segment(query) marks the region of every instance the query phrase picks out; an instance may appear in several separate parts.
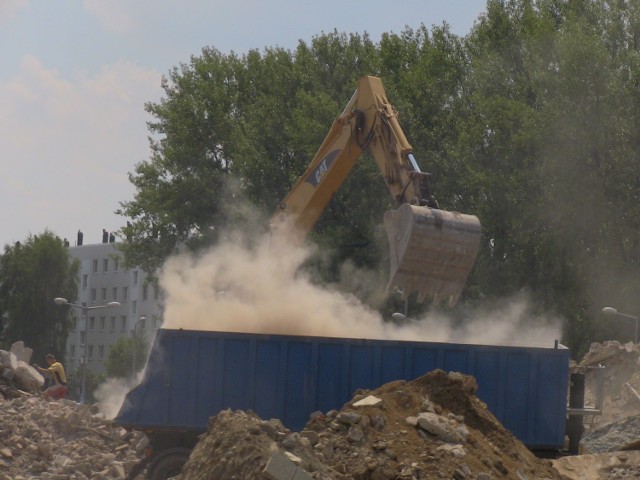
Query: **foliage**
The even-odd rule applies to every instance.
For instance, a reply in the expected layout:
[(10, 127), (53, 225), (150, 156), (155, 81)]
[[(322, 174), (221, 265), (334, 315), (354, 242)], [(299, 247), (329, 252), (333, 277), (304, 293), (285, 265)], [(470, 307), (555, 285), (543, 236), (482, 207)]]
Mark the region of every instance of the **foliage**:
[[(477, 214), (483, 225), (482, 249), (456, 314), (484, 302), (529, 292), (537, 310), (556, 313), (566, 320), (565, 340), (578, 353), (591, 342), (615, 337), (614, 331), (603, 329), (598, 312), (609, 301), (623, 311), (640, 312), (637, 288), (640, 278), (640, 88), (640, 4), (623, 0), (488, 0), (486, 11), (465, 38), (455, 36), (446, 25), (383, 35), (377, 44), (366, 36), (333, 32), (315, 37), (309, 44), (301, 41), (293, 52), (274, 47), (237, 57), (209, 48), (171, 71), (163, 83), (165, 98), (146, 107), (155, 120), (150, 124), (152, 156), (129, 176), (137, 191), (133, 200), (122, 203), (120, 213), (133, 220), (123, 233), (129, 238), (123, 248), (129, 261), (153, 269), (178, 248), (197, 248), (215, 241), (228, 225), (263, 223), (305, 169), (330, 126), (350, 97), (359, 75), (380, 75), (422, 169), (431, 173), (437, 197), (445, 209)], [(345, 264), (367, 269), (382, 280), (387, 264), (379, 228), (381, 213), (390, 205), (375, 166), (364, 156), (329, 205), (311, 235), (329, 256), (309, 262), (319, 282), (337, 282)], [(393, 299), (378, 309), (396, 309)]]
[(107, 374), (109, 377), (122, 378), (134, 378), (144, 367), (148, 352), (149, 345), (146, 339), (141, 334), (137, 334), (132, 337), (121, 337), (114, 343), (110, 349), (106, 363)]
[[(94, 397), (94, 393), (98, 388), (99, 386), (105, 382), (107, 378), (105, 374), (98, 373), (93, 371), (89, 368), (86, 373), (85, 384), (85, 403), (94, 403), (98, 400)], [(83, 367), (81, 364), (78, 368), (71, 371), (66, 370), (68, 383), (68, 391), (67, 398), (77, 401), (81, 400)]]
[(72, 325), (68, 310), (54, 304), (53, 299), (61, 296), (73, 302), (77, 297), (79, 261), (71, 261), (61, 239), (45, 229), (43, 234), (29, 236), (25, 243), (17, 242), (12, 246), (6, 245), (3, 254), (0, 258), (0, 315), (4, 320), (2, 344), (7, 348), (16, 341), (22, 340), (26, 346), (33, 349), (33, 359), (43, 364), (46, 353), (53, 353), (59, 360), (64, 361), (65, 343)]

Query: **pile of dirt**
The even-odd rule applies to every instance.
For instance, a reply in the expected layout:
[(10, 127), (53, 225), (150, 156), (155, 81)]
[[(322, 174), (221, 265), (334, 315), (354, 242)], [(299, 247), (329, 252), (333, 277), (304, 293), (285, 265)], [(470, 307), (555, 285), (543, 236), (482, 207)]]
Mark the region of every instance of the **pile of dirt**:
[(501, 425), (476, 395), (477, 385), (472, 376), (435, 370), (411, 382), (400, 381), (392, 382), (370, 391), (361, 391), (339, 411), (315, 414), (302, 432), (290, 432), (275, 420), (263, 420), (250, 413), (225, 411), (210, 420), (209, 429), (192, 453), (179, 478), (183, 480), (226, 479), (256, 479), (269, 478), (267, 465), (277, 454), (285, 455), (294, 467), (304, 471), (297, 478), (313, 478), (317, 480), (378, 480), (447, 478), (459, 480), (470, 479), (562, 479), (550, 461), (537, 458), (512, 434)]

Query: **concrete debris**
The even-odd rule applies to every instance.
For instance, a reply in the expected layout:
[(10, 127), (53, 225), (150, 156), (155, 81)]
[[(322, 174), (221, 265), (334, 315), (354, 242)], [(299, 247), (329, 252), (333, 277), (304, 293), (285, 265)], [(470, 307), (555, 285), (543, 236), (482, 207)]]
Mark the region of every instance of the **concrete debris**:
[(374, 406), (380, 403), (382, 400), (372, 395), (370, 395), (358, 401), (353, 404), (353, 406), (357, 407), (364, 406)]
[(16, 367), (13, 371), (14, 376), (14, 380), (19, 387), (30, 392), (38, 392), (44, 385), (44, 377), (33, 367), (21, 360), (18, 360)]
[(36, 392), (40, 391), (44, 384), (44, 377), (34, 368), (28, 364), (32, 354), (32, 349), (24, 347), (23, 342), (15, 342), (12, 346), (10, 351), (0, 350), (0, 377), (7, 381), (12, 382), (19, 388), (28, 392)]
[[(586, 433), (581, 444), (582, 455), (567, 456), (551, 461), (538, 458), (501, 425), (476, 396), (477, 386), (474, 378), (459, 373), (436, 370), (410, 382), (398, 381), (388, 383), (374, 390), (360, 390), (339, 410), (313, 413), (304, 429), (299, 432), (290, 431), (277, 419), (262, 419), (251, 411), (223, 411), (210, 419), (208, 431), (201, 438), (180, 475), (174, 480), (417, 480), (437, 478), (461, 480), (628, 480), (640, 478), (640, 376), (638, 372), (640, 345), (606, 342), (594, 345), (577, 368), (606, 367), (603, 415), (585, 418)], [(144, 433), (124, 430), (104, 419), (96, 406), (83, 405), (67, 400), (47, 402), (41, 396), (41, 385), (29, 383), (33, 374), (24, 359), (30, 355), (27, 349), (17, 345), (12, 351), (0, 351), (0, 480), (95, 480), (125, 479), (140, 460), (148, 441)], [(587, 373), (586, 405), (592, 405), (595, 400), (595, 384)]]
[[(594, 431), (616, 422), (622, 421), (629, 417), (640, 414), (640, 401), (635, 393), (640, 391), (640, 370), (639, 366), (640, 350), (640, 345), (631, 343), (623, 344), (616, 341), (609, 341), (601, 344), (597, 343), (592, 344), (589, 351), (579, 365), (592, 367), (596, 365), (603, 366), (605, 371), (603, 388), (604, 400), (602, 407), (602, 414), (587, 419), (588, 430)], [(593, 375), (587, 374), (587, 389), (585, 403), (594, 405), (596, 401), (597, 385), (595, 371)]]
[(12, 344), (10, 348), (10, 352), (16, 356), (17, 360), (29, 364), (33, 353), (32, 349), (25, 346), (23, 341), (17, 341)]
[[(558, 480), (562, 478), (549, 461), (537, 458), (495, 419), (484, 403), (475, 396), (477, 386), (473, 377), (436, 370), (410, 382), (398, 381), (386, 384), (373, 391), (360, 391), (340, 410), (314, 415), (301, 432), (290, 432), (277, 420), (263, 420), (251, 412), (226, 410), (210, 419), (208, 431), (200, 440), (178, 478), (182, 480), (270, 479), (361, 480), (413, 480), (443, 478), (462, 480), (495, 479), (533, 480), (540, 479)], [(380, 400), (369, 404), (361, 401), (372, 397)]]
[(0, 458), (0, 480), (95, 480), (125, 479), (127, 474), (141, 458), (142, 451), (135, 448), (144, 444), (145, 435), (140, 432), (128, 432), (105, 419), (97, 406), (84, 405), (68, 400), (46, 401), (41, 394), (44, 378), (21, 358), (30, 358), (30, 349), (18, 348), (9, 352), (0, 350)]
[(110, 422), (102, 418), (96, 406), (83, 405), (69, 400), (47, 401), (41, 397), (23, 393), (13, 398), (0, 397), (0, 437), (4, 446), (0, 451), (0, 480), (65, 479), (75, 480), (98, 479), (125, 479), (127, 473), (141, 458), (135, 447), (143, 434), (139, 432), (129, 433), (122, 429), (112, 426)]

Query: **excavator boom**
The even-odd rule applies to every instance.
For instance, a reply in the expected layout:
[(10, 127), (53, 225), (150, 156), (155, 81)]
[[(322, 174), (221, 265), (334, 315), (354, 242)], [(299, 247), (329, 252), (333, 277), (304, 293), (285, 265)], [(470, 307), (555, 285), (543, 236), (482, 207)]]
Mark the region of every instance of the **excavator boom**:
[(358, 87), (342, 113), (334, 121), (329, 132), (306, 170), (275, 212), (271, 224), (272, 230), (285, 230), (298, 241), (303, 241), (364, 151), (371, 153), (398, 208), (385, 213), (384, 222), (389, 241), (391, 261), (388, 291), (398, 289), (405, 298), (414, 291), (418, 291), (418, 300), (422, 301), (429, 295), (435, 302), (444, 301), (452, 305), (457, 302), (479, 250), (481, 230), (477, 217), (439, 209), (429, 185), (429, 175), (420, 171), (411, 147), (399, 124), (395, 110), (387, 99), (381, 80), (377, 77), (367, 76), (359, 79)]

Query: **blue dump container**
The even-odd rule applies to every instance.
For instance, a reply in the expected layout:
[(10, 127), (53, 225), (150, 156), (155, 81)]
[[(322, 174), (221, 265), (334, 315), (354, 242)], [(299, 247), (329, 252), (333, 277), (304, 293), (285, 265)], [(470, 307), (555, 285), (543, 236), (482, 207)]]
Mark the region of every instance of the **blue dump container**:
[(146, 431), (162, 431), (165, 444), (168, 431), (204, 433), (209, 417), (224, 409), (254, 410), (262, 419), (278, 418), (290, 429), (298, 431), (303, 428), (312, 412), (339, 409), (350, 400), (357, 389), (373, 389), (393, 380), (412, 380), (434, 369), (459, 372), (474, 376), (478, 384), (477, 395), (504, 426), (530, 449), (560, 449), (564, 443), (568, 384), (569, 350), (563, 347), (546, 348), (334, 338), (161, 329), (156, 336), (143, 380), (128, 393), (115, 421), (119, 425)]

